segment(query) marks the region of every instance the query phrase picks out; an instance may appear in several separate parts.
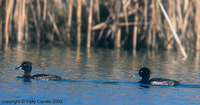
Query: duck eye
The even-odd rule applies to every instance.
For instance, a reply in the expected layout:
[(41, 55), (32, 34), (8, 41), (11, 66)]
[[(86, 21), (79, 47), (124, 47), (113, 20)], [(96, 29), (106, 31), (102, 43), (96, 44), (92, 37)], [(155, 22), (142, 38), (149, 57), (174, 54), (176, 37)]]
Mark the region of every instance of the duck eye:
[(26, 66), (26, 64), (23, 65)]
[(143, 71), (140, 72), (143, 73)]

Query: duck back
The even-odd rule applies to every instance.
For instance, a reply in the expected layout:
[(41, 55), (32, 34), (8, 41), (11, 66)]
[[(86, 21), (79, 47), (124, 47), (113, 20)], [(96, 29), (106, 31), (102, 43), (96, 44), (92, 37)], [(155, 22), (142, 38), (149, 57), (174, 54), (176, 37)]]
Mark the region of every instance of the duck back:
[(58, 81), (63, 79), (59, 76), (48, 74), (35, 74), (37, 75), (33, 75), (32, 78), (38, 80), (45, 80), (50, 81), (48, 80), (54, 81)]
[(153, 78), (149, 80), (150, 84), (155, 85), (160, 85), (173, 86), (179, 85), (179, 82), (174, 80), (162, 78)]

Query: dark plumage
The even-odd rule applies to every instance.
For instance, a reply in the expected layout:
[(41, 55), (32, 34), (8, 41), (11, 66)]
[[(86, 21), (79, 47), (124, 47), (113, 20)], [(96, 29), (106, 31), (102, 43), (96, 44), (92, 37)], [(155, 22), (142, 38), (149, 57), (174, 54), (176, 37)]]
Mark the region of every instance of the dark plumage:
[(62, 78), (58, 76), (49, 74), (36, 74), (32, 76), (31, 77), (32, 63), (28, 61), (23, 61), (25, 62), (21, 62), (23, 63), (18, 67), (14, 69), (20, 69), (20, 67), (23, 71), (24, 69), (24, 74), (22, 76), (23, 78), (28, 80), (29, 79), (44, 80), (51, 81), (55, 81), (62, 80)]
[[(161, 78), (156, 78), (148, 79), (150, 78), (150, 74), (151, 72), (148, 68), (144, 67), (140, 69), (138, 75), (139, 76), (143, 78), (139, 81), (139, 82), (143, 84), (146, 84), (159, 85), (174, 86), (181, 84), (178, 82), (179, 81), (169, 79)], [(132, 75), (135, 76), (137, 75)]]

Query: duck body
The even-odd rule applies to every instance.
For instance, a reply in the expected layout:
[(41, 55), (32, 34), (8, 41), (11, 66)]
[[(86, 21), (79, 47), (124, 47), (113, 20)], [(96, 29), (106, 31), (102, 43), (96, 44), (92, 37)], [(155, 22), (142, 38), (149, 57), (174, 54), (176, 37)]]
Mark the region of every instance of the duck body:
[(148, 68), (144, 67), (140, 69), (138, 74), (137, 75), (133, 75), (133, 77), (138, 76), (142, 77), (142, 78), (139, 82), (139, 83), (144, 84), (158, 85), (169, 86), (173, 86), (180, 85), (180, 83), (178, 81), (169, 79), (161, 78), (156, 78), (148, 79), (150, 78), (150, 74), (151, 72)]
[(21, 76), (26, 80), (33, 79), (40, 80), (55, 81), (61, 80), (63, 79), (59, 76), (48, 74), (37, 74), (32, 76), (30, 75), (32, 70), (32, 63), (28, 61), (23, 61), (25, 62), (21, 62), (23, 63), (18, 67), (14, 69), (20, 69), (24, 70), (24, 74)]
[(171, 86), (175, 86), (180, 84), (178, 81), (169, 79), (161, 78), (153, 78), (149, 80), (150, 82), (150, 84), (155, 85), (162, 85)]
[(37, 75), (34, 75), (30, 78), (34, 79), (39, 80), (45, 80), (50, 81), (51, 80), (58, 81), (63, 79), (59, 76), (48, 74), (35, 74)]

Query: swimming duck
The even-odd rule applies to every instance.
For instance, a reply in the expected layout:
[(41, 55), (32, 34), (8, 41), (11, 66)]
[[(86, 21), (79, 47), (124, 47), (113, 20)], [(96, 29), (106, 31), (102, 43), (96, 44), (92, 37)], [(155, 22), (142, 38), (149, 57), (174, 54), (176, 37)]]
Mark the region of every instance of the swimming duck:
[(159, 85), (171, 86), (175, 86), (180, 84), (178, 81), (169, 79), (161, 78), (156, 78), (148, 79), (150, 78), (150, 74), (151, 72), (148, 68), (144, 67), (140, 69), (138, 74), (137, 75), (133, 75), (133, 77), (139, 76), (143, 78), (139, 81), (139, 83), (144, 84)]
[(31, 77), (32, 63), (28, 61), (23, 61), (25, 62), (21, 62), (23, 63), (18, 67), (14, 69), (20, 69), (24, 70), (24, 74), (21, 76), (25, 79), (33, 79), (40, 80), (55, 81), (61, 80), (63, 79), (59, 76), (48, 74), (36, 74), (32, 76)]

